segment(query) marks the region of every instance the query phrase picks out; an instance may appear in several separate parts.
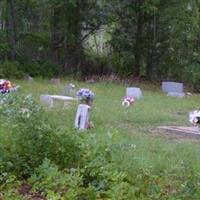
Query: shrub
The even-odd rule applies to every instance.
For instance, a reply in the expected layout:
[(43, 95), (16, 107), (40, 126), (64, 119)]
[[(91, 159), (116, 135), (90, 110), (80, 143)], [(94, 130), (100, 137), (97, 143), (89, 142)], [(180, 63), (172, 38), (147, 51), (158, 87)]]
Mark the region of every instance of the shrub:
[(50, 62), (47, 62), (43, 63), (27, 63), (23, 64), (23, 70), (25, 73), (31, 75), (29, 76), (37, 77), (39, 76), (47, 78), (60, 76), (61, 74), (61, 67), (56, 64), (54, 64)]
[(0, 148), (2, 152), (0, 156), (0, 160), (4, 169), (8, 172), (12, 172), (19, 176), (28, 176), (33, 173), (34, 168), (39, 166), (42, 162), (44, 158), (48, 158), (57, 164), (62, 168), (75, 165), (78, 161), (81, 153), (77, 139), (73, 133), (73, 132), (58, 134), (56, 133), (58, 129), (48, 118), (47, 115), (39, 105), (34, 101), (33, 97), (29, 95), (25, 97), (10, 93), (9, 95), (1, 96), (0, 99), (0, 116), (4, 121), (3, 126), (3, 130), (5, 130), (5, 133), (0, 135)]
[(195, 90), (200, 90), (200, 86), (199, 88), (200, 82), (200, 67), (199, 63), (193, 63), (193, 64), (186, 68), (185, 73), (185, 77), (186, 81), (192, 85)]
[(29, 181), (33, 186), (33, 190), (40, 191), (49, 199), (60, 200), (60, 199), (73, 200), (86, 200), (95, 199), (98, 195), (94, 188), (95, 187), (90, 186), (88, 187), (84, 187), (83, 182), (82, 174), (84, 170), (82, 169), (77, 168), (77, 169), (72, 168), (68, 170), (62, 171), (55, 165), (50, 162), (50, 160), (46, 159), (45, 159), (42, 164), (36, 169), (34, 174), (30, 177)]
[(1, 62), (0, 65), (0, 78), (10, 78), (12, 77), (19, 78), (23, 76), (23, 73), (21, 69), (20, 68), (20, 64), (16, 61), (3, 61), (5, 62)]

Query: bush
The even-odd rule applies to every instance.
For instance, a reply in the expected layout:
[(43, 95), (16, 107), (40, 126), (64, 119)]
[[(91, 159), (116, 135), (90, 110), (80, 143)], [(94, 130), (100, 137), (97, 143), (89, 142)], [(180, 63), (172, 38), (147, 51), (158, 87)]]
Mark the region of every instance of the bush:
[(33, 189), (37, 191), (41, 191), (49, 199), (61, 199), (61, 197), (65, 197), (66, 200), (69, 199), (69, 200), (77, 198), (80, 193), (81, 193), (82, 179), (79, 170), (72, 169), (64, 172), (65, 171), (60, 171), (58, 167), (54, 164), (49, 161), (51, 160), (45, 159), (44, 159), (43, 163), (37, 168), (35, 169), (35, 173), (30, 177), (29, 182), (33, 185)]
[(23, 73), (21, 69), (20, 70), (20, 65), (17, 61), (13, 62), (15, 61), (10, 62), (12, 61), (3, 61), (5, 62), (1, 62), (0, 65), (0, 78), (10, 78), (12, 77), (17, 78), (21, 78), (23, 75)]
[(30, 176), (33, 172), (35, 167), (38, 167), (42, 162), (44, 158), (49, 158), (53, 162), (57, 164), (60, 168), (64, 168), (75, 165), (78, 163), (81, 152), (78, 141), (73, 132), (58, 134), (56, 133), (58, 128), (48, 120), (47, 114), (43, 110), (34, 100), (32, 96), (28, 96), (24, 97), (17, 94), (11, 94), (0, 97), (0, 118), (4, 120), (3, 127), (4, 133), (0, 135), (0, 151), (1, 149), (0, 161), (3, 167), (0, 171), (5, 172), (12, 172), (18, 176)]
[(43, 63), (25, 63), (23, 69), (23, 70), (25, 73), (30, 75), (31, 76), (36, 77), (40, 76), (45, 78), (56, 77), (61, 75), (61, 67), (56, 64), (54, 64), (50, 62), (47, 62)]
[(200, 89), (200, 67), (199, 63), (193, 63), (193, 64), (186, 68), (185, 73), (185, 80), (192, 85), (194, 89), (199, 91)]
[(79, 68), (82, 73), (82, 75), (101, 75), (105, 74), (112, 73), (113, 70), (112, 70), (109, 59), (106, 55), (99, 55), (91, 52), (86, 55), (86, 60), (84, 64), (86, 66), (82, 68), (84, 69)]

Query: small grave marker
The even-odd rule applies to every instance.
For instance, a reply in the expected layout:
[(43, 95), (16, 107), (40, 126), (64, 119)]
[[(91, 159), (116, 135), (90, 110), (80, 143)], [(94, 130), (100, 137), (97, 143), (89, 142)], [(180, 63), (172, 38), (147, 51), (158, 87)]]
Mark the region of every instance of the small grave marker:
[(76, 128), (80, 130), (84, 130), (88, 128), (89, 126), (89, 111), (91, 107), (87, 105), (83, 104), (79, 104), (78, 107), (75, 119), (75, 128)]
[(55, 85), (59, 85), (60, 83), (60, 79), (56, 78), (52, 78), (51, 81), (51, 83)]
[(42, 102), (44, 104), (49, 105), (47, 106), (51, 108), (52, 106), (53, 108), (53, 100), (50, 95), (40, 95), (40, 102)]
[(33, 82), (33, 77), (32, 77), (28, 75), (27, 75), (23, 78), (26, 80), (30, 83)]
[(126, 88), (126, 96), (129, 97), (133, 97), (137, 99), (143, 98), (142, 97), (142, 92), (140, 88), (134, 87), (128, 87), (130, 88)]
[(64, 92), (64, 95), (69, 96), (75, 96), (75, 85), (74, 85), (70, 83), (70, 84), (67, 85)]

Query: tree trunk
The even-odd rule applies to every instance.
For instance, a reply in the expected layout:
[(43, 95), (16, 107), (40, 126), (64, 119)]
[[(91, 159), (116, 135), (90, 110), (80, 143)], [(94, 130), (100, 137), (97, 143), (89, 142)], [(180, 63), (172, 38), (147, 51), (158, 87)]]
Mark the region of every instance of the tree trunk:
[(15, 6), (15, 0), (7, 0), (7, 15), (8, 13), (7, 22), (7, 33), (8, 43), (10, 47), (9, 55), (8, 55), (11, 60), (16, 60), (16, 26), (15, 21), (16, 17)]
[(53, 9), (51, 29), (51, 53), (53, 62), (58, 63), (60, 59), (59, 56), (59, 50), (62, 46), (63, 40), (61, 35), (60, 20), (60, 13), (61, 11), (55, 6)]
[(156, 27), (157, 25), (156, 14), (154, 13), (152, 20), (149, 21), (148, 30), (149, 28), (148, 32), (149, 38), (147, 53), (147, 64), (146, 75), (149, 80), (151, 80), (153, 78), (155, 71), (155, 59), (156, 55), (155, 55), (157, 35), (156, 31), (157, 27)]
[(138, 76), (140, 75), (140, 70), (142, 58), (142, 45), (143, 47), (142, 42), (143, 26), (143, 20), (141, 4), (143, 4), (139, 1), (138, 0), (137, 13), (137, 23), (136, 32), (135, 49), (135, 75)]
[(78, 70), (82, 71), (82, 69), (79, 69), (79, 68), (81, 64), (82, 46), (81, 37), (81, 32), (80, 13), (80, 7), (81, 9), (80, 1), (78, 0), (76, 0), (76, 4), (74, 8), (74, 13), (76, 13), (71, 20), (70, 22), (69, 20), (67, 27), (65, 31), (64, 50), (64, 62), (63, 67), (65, 72), (70, 72), (68, 73), (74, 72)]

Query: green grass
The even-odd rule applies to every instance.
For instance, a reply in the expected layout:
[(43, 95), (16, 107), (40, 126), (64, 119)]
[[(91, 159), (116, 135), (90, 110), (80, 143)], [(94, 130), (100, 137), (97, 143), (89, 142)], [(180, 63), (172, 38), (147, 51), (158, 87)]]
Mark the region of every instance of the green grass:
[[(89, 119), (94, 123), (95, 128), (88, 131), (92, 134), (93, 133), (103, 134), (109, 131), (118, 134), (129, 141), (137, 139), (139, 141), (152, 144), (152, 142), (161, 143), (164, 145), (174, 145), (175, 141), (170, 141), (161, 135), (159, 137), (155, 137), (148, 131), (152, 128), (162, 125), (177, 125), (190, 126), (188, 119), (188, 112), (199, 107), (200, 100), (199, 99), (200, 95), (197, 94), (183, 98), (179, 98), (169, 97), (158, 88), (154, 86), (141, 84), (140, 86), (143, 92), (144, 98), (136, 101), (134, 105), (128, 108), (125, 108), (121, 106), (122, 99), (125, 94), (125, 86), (123, 85), (101, 83), (89, 84), (81, 82), (62, 80), (62, 84), (56, 86), (51, 84), (49, 80), (35, 80), (31, 84), (24, 81), (16, 81), (16, 83), (21, 85), (20, 93), (27, 94), (31, 94), (39, 101), (40, 94), (62, 94), (66, 85), (71, 82), (75, 83), (76, 88), (87, 87), (94, 91), (96, 95)], [(62, 109), (62, 105), (56, 104), (55, 108), (46, 111), (50, 113), (50, 118), (64, 127), (69, 127), (73, 128), (74, 121), (77, 105), (76, 103), (72, 103), (68, 109)], [(184, 145), (191, 142), (190, 140), (184, 140), (176, 143)], [(148, 145), (144, 145), (146, 146), (143, 151), (147, 150)], [(160, 144), (156, 147), (160, 148)]]
[[(131, 144), (135, 147), (120, 152), (116, 150), (112, 151), (112, 160), (116, 169), (127, 173), (133, 178), (132, 183), (139, 181), (138, 175), (141, 170), (149, 169), (148, 174), (159, 174), (159, 172), (168, 174), (162, 180), (165, 186), (173, 182), (172, 187), (177, 188), (183, 187), (180, 184), (185, 184), (187, 179), (192, 179), (192, 173), (200, 174), (200, 149), (198, 140), (183, 139), (167, 137), (163, 134), (154, 134), (149, 131), (161, 125), (179, 125), (188, 126), (188, 112), (199, 107), (199, 99), (200, 95), (197, 94), (180, 99), (166, 96), (166, 94), (162, 93), (157, 86), (141, 84), (140, 86), (143, 92), (143, 99), (137, 100), (135, 104), (129, 108), (125, 108), (121, 106), (122, 99), (125, 94), (125, 86), (121, 84), (111, 84), (103, 83), (87, 84), (83, 82), (79, 82), (73, 81), (77, 88), (84, 87), (90, 88), (96, 94), (93, 107), (91, 111), (90, 118), (94, 125), (94, 128), (89, 130), (83, 134), (94, 135), (101, 140), (108, 141), (111, 145), (127, 144)], [(57, 86), (51, 84), (49, 80), (35, 80), (31, 83), (19, 80), (14, 82), (22, 86), (18, 93), (31, 94), (39, 101), (40, 94), (62, 94), (66, 84), (72, 81), (62, 80), (62, 84)], [(49, 118), (57, 124), (61, 130), (74, 129), (74, 120), (77, 104), (73, 102), (68, 109), (62, 109), (62, 105), (57, 103), (55, 108), (45, 111), (49, 113)], [(192, 198), (192, 193), (189, 199), (196, 199), (196, 197)], [(176, 177), (182, 177), (182, 180)], [(181, 199), (187, 199), (187, 194), (186, 197)]]
[[(137, 145), (136, 152), (141, 155), (142, 161), (148, 165), (163, 162), (168, 166), (177, 161), (177, 157), (182, 158), (184, 162), (191, 158), (195, 157), (195, 159), (191, 159), (191, 162), (200, 162), (200, 151), (198, 145), (200, 143), (187, 140), (170, 140), (162, 135), (156, 134), (156, 137), (148, 131), (151, 129), (161, 125), (181, 125), (186, 126), (190, 125), (188, 121), (188, 112), (199, 107), (199, 95), (195, 95), (183, 98), (184, 99), (169, 97), (154, 86), (145, 85), (141, 84), (144, 98), (136, 101), (134, 105), (128, 108), (121, 107), (121, 103), (122, 99), (125, 94), (125, 85), (109, 84), (105, 83), (87, 84), (83, 82), (73, 82), (76, 86), (76, 88), (85, 87), (92, 89), (96, 95), (93, 107), (91, 113), (90, 119), (94, 124), (95, 128), (88, 130), (90, 134), (96, 133), (100, 135), (109, 132), (116, 134), (120, 139), (118, 140), (124, 140)], [(21, 85), (20, 93), (31, 94), (39, 101), (39, 94), (61, 94), (66, 84), (71, 82), (63, 80), (61, 85), (56, 86), (51, 84), (49, 80), (36, 80), (32, 83), (28, 83), (24, 81), (17, 81), (17, 83)], [(62, 107), (58, 105), (53, 109), (48, 111), (52, 120), (59, 124), (63, 128), (68, 127), (73, 128), (75, 114), (77, 105), (74, 102), (69, 109), (62, 109)]]

